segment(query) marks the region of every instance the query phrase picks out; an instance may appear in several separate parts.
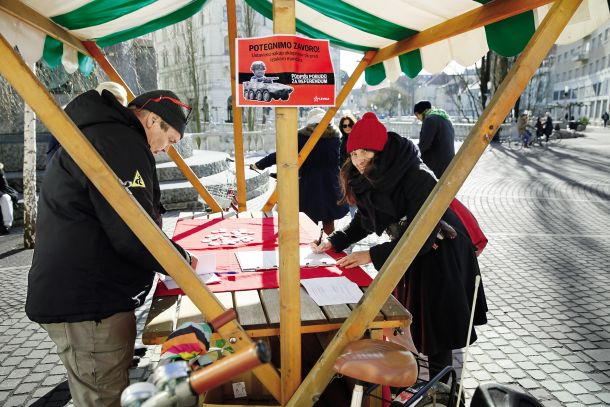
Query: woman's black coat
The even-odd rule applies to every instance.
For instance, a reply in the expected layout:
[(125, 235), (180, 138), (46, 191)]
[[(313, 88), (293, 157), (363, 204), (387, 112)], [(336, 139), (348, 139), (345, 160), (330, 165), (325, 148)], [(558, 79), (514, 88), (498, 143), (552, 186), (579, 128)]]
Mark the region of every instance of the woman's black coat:
[[(413, 315), (411, 330), (413, 338), (418, 350), (428, 355), (465, 346), (473, 297), (475, 277), (480, 274), (474, 248), (464, 227), (455, 214), (449, 208), (442, 218), (456, 229), (458, 236), (454, 239), (438, 240), (436, 227), (396, 287), (395, 295)], [(370, 247), (370, 255), (376, 270), (380, 269), (396, 245), (400, 237), (425, 201), (437, 182), (431, 171), (421, 162), (415, 145), (409, 140), (389, 132), (389, 137), (383, 151), (377, 154), (374, 160), (375, 169), (368, 175), (375, 180), (373, 184), (353, 169), (349, 183), (356, 196), (358, 211), (352, 221), (344, 230), (335, 233), (329, 238), (335, 250), (340, 251), (374, 232), (379, 235), (389, 227), (399, 230), (399, 235), (390, 241)], [(474, 325), (485, 324), (487, 307), (483, 289), (481, 284), (476, 305)], [(477, 339), (473, 331), (471, 343)]]
[[(299, 210), (305, 213), (315, 222), (336, 220), (346, 215), (349, 209), (347, 205), (338, 205), (341, 195), (339, 183), (339, 158), (340, 136), (339, 130), (334, 125), (329, 125), (299, 170)], [(316, 125), (308, 125), (298, 131), (298, 145), (301, 150), (315, 129)], [(276, 164), (276, 153), (272, 153), (257, 162), (256, 166), (261, 170)]]

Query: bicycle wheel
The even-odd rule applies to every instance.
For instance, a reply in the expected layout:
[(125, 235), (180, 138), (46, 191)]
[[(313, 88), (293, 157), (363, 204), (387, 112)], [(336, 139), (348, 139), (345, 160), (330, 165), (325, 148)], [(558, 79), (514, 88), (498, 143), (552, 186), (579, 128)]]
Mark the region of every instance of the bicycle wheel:
[(453, 405), (449, 405), (450, 393), (451, 387), (445, 383), (439, 382), (422, 398), (422, 400), (415, 404), (415, 407), (465, 407), (464, 394), (462, 394), (462, 397), (459, 403), (456, 403), (457, 399), (457, 394), (458, 390), (456, 387), (455, 393), (453, 399)]
[(513, 150), (520, 150), (523, 146), (523, 142), (520, 137), (510, 137), (508, 141), (509, 148)]
[(560, 132), (556, 131), (553, 132), (553, 133), (549, 135), (548, 142), (550, 144), (556, 144), (561, 141), (561, 136)]

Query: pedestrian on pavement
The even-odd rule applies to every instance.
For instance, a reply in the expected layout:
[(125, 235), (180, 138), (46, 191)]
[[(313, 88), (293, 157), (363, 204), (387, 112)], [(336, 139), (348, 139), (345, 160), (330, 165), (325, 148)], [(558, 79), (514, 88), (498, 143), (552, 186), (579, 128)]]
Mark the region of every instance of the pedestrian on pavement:
[[(135, 309), (142, 304), (152, 284), (155, 271), (164, 272), (164, 270), (63, 148), (58, 150), (46, 172), (39, 199), (36, 246), (28, 279), (26, 315), (45, 329), (56, 345), (58, 354), (68, 373), (68, 383), (75, 406), (119, 406), (121, 392), (129, 385), (128, 369), (132, 361), (136, 332)], [(145, 93), (134, 99), (127, 109), (111, 92), (91, 90), (74, 99), (66, 106), (65, 111), (146, 212), (159, 224), (160, 191), (153, 154), (163, 151), (182, 138), (190, 110), (172, 91), (160, 90)], [(197, 260), (175, 244), (174, 247), (194, 266)]]
[(548, 142), (550, 136), (553, 132), (553, 123), (552, 118), (550, 112), (546, 112), (546, 116), (544, 126), (545, 141)]
[[(127, 106), (127, 93), (125, 88), (120, 84), (115, 82), (107, 81), (99, 84), (95, 89), (101, 94), (104, 89), (112, 93), (123, 106)], [(48, 166), (55, 152), (59, 149), (60, 145), (56, 138), (51, 134), (47, 147), (45, 162), (45, 167)]]
[[(342, 135), (341, 139), (340, 152), (340, 166), (343, 166), (349, 157), (346, 148), (348, 139), (352, 129), (357, 120), (351, 113), (349, 113), (341, 117), (340, 122), (339, 128)], [(350, 205), (349, 208), (350, 216), (353, 218), (357, 209), (355, 205)]]
[(540, 144), (542, 139), (544, 135), (544, 125), (542, 121), (542, 117), (538, 116), (535, 124), (536, 134), (536, 142), (537, 140)]
[[(345, 204), (337, 204), (341, 197), (339, 182), (339, 167), (340, 131), (334, 124), (329, 123), (327, 127), (311, 152), (299, 169), (299, 210), (304, 213), (315, 222), (322, 222), (324, 232), (328, 235), (334, 231), (334, 221), (341, 218), (347, 214), (349, 207)], [(313, 108), (308, 113), (306, 126), (298, 130), (298, 148), (301, 150), (325, 114), (325, 111), (319, 108)], [(255, 163), (251, 165), (252, 169), (261, 170), (276, 164), (276, 153), (274, 152)]]
[(601, 117), (603, 121), (605, 128), (607, 125), (607, 123), (610, 118), (610, 116), (607, 111), (603, 113)]
[(443, 109), (433, 108), (429, 101), (423, 100), (415, 104), (414, 109), (414, 114), (422, 123), (418, 146), (421, 153), (421, 158), (426, 165), (431, 169), (439, 180), (455, 154), (455, 135), (453, 126), (449, 117)]
[[(330, 250), (341, 251), (372, 233), (380, 235), (385, 231), (390, 237), (391, 241), (375, 245), (365, 251), (355, 251), (336, 262), (338, 266), (350, 268), (370, 263), (379, 271), (438, 181), (422, 162), (415, 145), (409, 140), (387, 130), (372, 112), (367, 112), (355, 125), (348, 141), (347, 150), (352, 160), (340, 170), (344, 201), (357, 204), (358, 210), (354, 218), (346, 228), (333, 234), (319, 245), (313, 245), (313, 250), (319, 252)], [(446, 366), (452, 364), (452, 349), (462, 348), (466, 345), (475, 280), (480, 271), (471, 241), (463, 225), (449, 208), (441, 218), (455, 229), (453, 235), (439, 240), (440, 225), (436, 227), (396, 287), (395, 294), (400, 302), (415, 316), (410, 329), (417, 350), (429, 356), (431, 375), (436, 374)], [(474, 318), (474, 325), (486, 324), (487, 305), (482, 284), (479, 289)], [(476, 340), (476, 334), (472, 331), (471, 343)]]
[(340, 118), (339, 123), (339, 129), (341, 133), (340, 158), (340, 166), (342, 166), (349, 157), (348, 156), (346, 148), (347, 142), (352, 129), (357, 120), (350, 112)]
[(0, 162), (0, 213), (2, 217), (0, 224), (0, 235), (5, 235), (9, 233), (13, 223), (14, 217), (14, 206), (18, 201), (17, 191), (8, 184), (4, 169), (4, 164)]
[(525, 148), (527, 148), (531, 145), (532, 136), (528, 128), (535, 129), (534, 127), (529, 124), (529, 115), (526, 111), (520, 115), (518, 119), (517, 124), (518, 133), (522, 141)]

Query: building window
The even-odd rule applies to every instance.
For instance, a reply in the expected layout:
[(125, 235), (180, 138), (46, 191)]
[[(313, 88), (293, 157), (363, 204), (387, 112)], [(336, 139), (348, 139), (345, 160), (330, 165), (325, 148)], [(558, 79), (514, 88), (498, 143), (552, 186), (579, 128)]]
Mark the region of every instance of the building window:
[(230, 37), (226, 36), (224, 38), (224, 52), (225, 54), (229, 54), (229, 38)]
[(561, 59), (562, 55), (560, 55), (562, 54), (558, 55), (557, 62), (560, 63), (561, 61)]
[(168, 53), (168, 52), (165, 48), (162, 52), (162, 57), (163, 67), (165, 67), (169, 66)]

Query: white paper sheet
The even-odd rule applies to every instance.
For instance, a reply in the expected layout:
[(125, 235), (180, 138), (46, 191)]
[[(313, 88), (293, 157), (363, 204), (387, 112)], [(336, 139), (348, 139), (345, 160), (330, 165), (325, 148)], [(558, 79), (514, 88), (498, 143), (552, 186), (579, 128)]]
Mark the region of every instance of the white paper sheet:
[[(237, 259), (241, 267), (242, 271), (253, 271), (271, 269), (277, 269), (279, 264), (277, 249), (273, 251), (240, 251), (235, 253)], [(310, 246), (302, 246), (300, 249), (300, 267), (314, 267), (335, 265), (337, 261), (325, 253), (312, 253)]]
[(327, 277), (307, 279), (302, 279), (301, 283), (313, 300), (320, 306), (357, 303), (362, 298), (363, 294), (358, 285), (343, 276), (338, 277)]
[[(215, 274), (216, 268), (216, 258), (215, 254), (201, 254), (197, 256), (197, 261), (196, 272), (200, 280), (205, 284), (211, 284), (218, 283), (222, 280)], [(169, 276), (159, 274), (160, 278), (168, 289), (174, 289), (179, 288), (176, 282)]]

